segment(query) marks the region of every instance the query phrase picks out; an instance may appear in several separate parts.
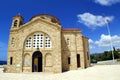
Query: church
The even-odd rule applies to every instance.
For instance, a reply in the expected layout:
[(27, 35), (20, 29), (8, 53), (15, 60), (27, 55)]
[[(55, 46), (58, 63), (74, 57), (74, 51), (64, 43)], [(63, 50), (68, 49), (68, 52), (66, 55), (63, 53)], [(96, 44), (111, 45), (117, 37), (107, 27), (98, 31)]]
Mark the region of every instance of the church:
[(18, 73), (23, 72), (47, 72), (60, 73), (66, 71), (72, 70), (76, 70), (79, 68), (84, 69), (90, 66), (90, 56), (89, 47), (88, 38), (82, 35), (82, 31), (78, 29), (72, 28), (62, 28), (59, 19), (52, 15), (48, 14), (41, 14), (33, 16), (27, 23), (24, 23), (24, 18), (19, 14), (15, 16), (14, 16), (12, 21), (12, 25), (10, 31), (8, 47), (8, 51), (7, 68), (7, 72), (14, 72)]

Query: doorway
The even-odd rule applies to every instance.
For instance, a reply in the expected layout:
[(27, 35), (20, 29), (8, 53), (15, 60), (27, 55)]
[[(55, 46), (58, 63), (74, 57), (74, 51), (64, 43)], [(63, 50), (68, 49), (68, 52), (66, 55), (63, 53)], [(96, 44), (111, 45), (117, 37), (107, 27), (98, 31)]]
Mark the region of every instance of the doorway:
[(80, 54), (77, 54), (77, 67), (81, 67), (80, 64), (81, 66), (80, 61)]
[(33, 53), (32, 60), (32, 72), (42, 72), (42, 53), (39, 51), (37, 51)]

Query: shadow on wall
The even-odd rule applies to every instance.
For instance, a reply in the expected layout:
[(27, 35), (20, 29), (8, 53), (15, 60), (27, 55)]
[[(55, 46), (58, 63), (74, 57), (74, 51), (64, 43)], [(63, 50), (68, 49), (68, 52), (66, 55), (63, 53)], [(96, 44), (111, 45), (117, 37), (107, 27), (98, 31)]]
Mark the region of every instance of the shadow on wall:
[(70, 70), (70, 51), (67, 45), (66, 39), (65, 38), (63, 34), (62, 37), (62, 72), (65, 72)]

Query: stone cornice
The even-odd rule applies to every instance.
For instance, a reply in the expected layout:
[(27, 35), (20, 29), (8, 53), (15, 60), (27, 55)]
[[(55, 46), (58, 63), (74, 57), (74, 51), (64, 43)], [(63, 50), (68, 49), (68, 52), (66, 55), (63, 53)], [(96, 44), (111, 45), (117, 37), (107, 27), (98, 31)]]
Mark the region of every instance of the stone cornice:
[(78, 29), (72, 28), (63, 28), (62, 31), (64, 33), (81, 33), (82, 31)]

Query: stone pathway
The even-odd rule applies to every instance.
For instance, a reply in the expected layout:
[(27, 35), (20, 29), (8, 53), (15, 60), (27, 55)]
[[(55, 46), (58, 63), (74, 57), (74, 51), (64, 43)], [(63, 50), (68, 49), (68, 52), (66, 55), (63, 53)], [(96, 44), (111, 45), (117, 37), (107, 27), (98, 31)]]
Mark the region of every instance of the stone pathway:
[(86, 69), (76, 70), (66, 72), (57, 74), (49, 73), (4, 73), (2, 72), (2, 68), (0, 68), (0, 80), (120, 80), (120, 65), (93, 65), (93, 66)]

